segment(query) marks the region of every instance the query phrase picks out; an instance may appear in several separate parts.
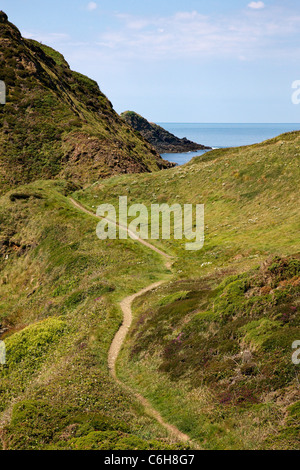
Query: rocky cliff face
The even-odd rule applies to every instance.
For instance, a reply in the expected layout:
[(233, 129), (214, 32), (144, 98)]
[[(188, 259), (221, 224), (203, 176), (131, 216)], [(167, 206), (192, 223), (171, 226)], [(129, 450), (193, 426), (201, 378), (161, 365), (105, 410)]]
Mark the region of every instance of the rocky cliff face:
[(193, 142), (185, 138), (181, 139), (172, 134), (156, 124), (148, 122), (146, 119), (134, 112), (130, 111), (127, 111), (121, 114), (122, 119), (125, 121), (143, 136), (160, 154), (165, 153), (179, 153), (199, 150), (210, 149), (209, 147)]
[(83, 75), (72, 71), (62, 55), (56, 51), (35, 41), (22, 38), (18, 29), (9, 22), (6, 14), (0, 11), (0, 80), (5, 82), (7, 90), (7, 103), (0, 106), (0, 191), (11, 186), (43, 178), (69, 178), (80, 183), (92, 182), (112, 174), (121, 173), (148, 172), (170, 167), (169, 162), (164, 161), (150, 144), (128, 127), (113, 109), (112, 105), (100, 90), (96, 82)]

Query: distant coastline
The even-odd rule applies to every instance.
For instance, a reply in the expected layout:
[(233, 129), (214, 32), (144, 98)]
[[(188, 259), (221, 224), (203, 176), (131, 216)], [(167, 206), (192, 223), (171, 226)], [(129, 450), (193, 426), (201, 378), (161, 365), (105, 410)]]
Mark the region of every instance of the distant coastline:
[[(157, 124), (163, 127), (168, 131), (180, 137), (186, 137), (192, 141), (199, 142), (214, 149), (219, 148), (224, 148), (244, 146), (262, 142), (275, 137), (283, 133), (300, 130), (300, 124), (294, 123), (245, 123), (241, 124), (237, 123), (183, 123), (157, 122)], [(178, 166), (186, 163), (196, 156), (206, 153), (209, 150), (200, 150), (195, 152), (185, 152), (176, 154), (166, 153), (161, 154), (164, 159), (170, 161), (175, 162)]]

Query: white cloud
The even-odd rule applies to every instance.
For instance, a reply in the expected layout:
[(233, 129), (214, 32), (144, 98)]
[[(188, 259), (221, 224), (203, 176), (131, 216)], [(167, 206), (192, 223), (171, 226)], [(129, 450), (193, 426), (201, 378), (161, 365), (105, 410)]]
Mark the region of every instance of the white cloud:
[(264, 2), (260, 1), (253, 1), (248, 4), (248, 6), (249, 8), (254, 9), (263, 9), (265, 6)]
[(88, 11), (92, 11), (96, 10), (98, 6), (97, 3), (96, 3), (92, 1), (88, 3), (87, 7)]
[[(104, 31), (98, 33), (97, 37), (87, 43), (79, 43), (77, 53), (83, 57), (91, 51), (91, 54), (98, 55), (104, 60), (113, 61), (124, 61), (187, 60), (192, 59), (198, 61), (213, 58), (231, 59), (243, 61), (250, 61), (267, 57), (276, 59), (288, 56), (292, 58), (299, 58), (299, 51), (297, 47), (300, 27), (300, 15), (296, 15), (292, 10), (269, 7), (267, 16), (264, 12), (254, 22), (252, 14), (243, 10), (229, 16), (216, 13), (210, 16), (205, 16), (196, 11), (181, 11), (169, 16), (149, 16), (114, 13), (115, 22), (110, 24)], [(54, 46), (59, 43), (60, 47), (70, 47), (77, 41), (65, 34), (57, 33), (41, 34), (35, 31), (34, 33), (24, 33), (24, 35)]]
[[(205, 16), (196, 11), (181, 11), (169, 16), (142, 16), (117, 13), (115, 17), (120, 21), (117, 27), (112, 27), (98, 36), (97, 44), (101, 49), (101, 54), (111, 54), (116, 59), (138, 59), (145, 60), (168, 59), (173, 60), (193, 58), (198, 59), (213, 57), (234, 58), (238, 60), (254, 60), (259, 58), (283, 55), (288, 54), (295, 57), (298, 52), (295, 46), (295, 38), (298, 38), (300, 23), (300, 16), (295, 15), (293, 11), (276, 7), (268, 9), (268, 15), (261, 15), (258, 21), (253, 22), (253, 17), (243, 11), (230, 16), (215, 14), (211, 16)], [(248, 5), (255, 4), (257, 9), (264, 2), (253, 2)]]
[(121, 21), (121, 26), (115, 29), (111, 29), (101, 34), (98, 39), (97, 43), (102, 49), (103, 53), (105, 48), (119, 57), (136, 58), (159, 59), (169, 58), (173, 59), (193, 57), (198, 58), (212, 56), (226, 56), (251, 58), (253, 49), (261, 51), (261, 38), (267, 35), (270, 29), (266, 28), (266, 24), (255, 24), (246, 17), (231, 18), (220, 16), (210, 17), (202, 15), (196, 11), (188, 12), (178, 12), (172, 16), (160, 17), (141, 17), (133, 15), (118, 14), (117, 18)]

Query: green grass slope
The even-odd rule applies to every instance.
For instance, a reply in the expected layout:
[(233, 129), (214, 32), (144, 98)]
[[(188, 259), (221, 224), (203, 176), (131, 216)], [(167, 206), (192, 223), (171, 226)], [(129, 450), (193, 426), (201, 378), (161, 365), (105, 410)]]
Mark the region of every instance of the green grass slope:
[(272, 255), (292, 254), (299, 251), (299, 203), (300, 155), (300, 132), (295, 132), (282, 135), (274, 139), (252, 146), (212, 151), (192, 160), (189, 164), (156, 174), (115, 177), (76, 193), (77, 198), (91, 208), (104, 201), (118, 206), (118, 196), (128, 196), (128, 205), (135, 203), (143, 203), (150, 209), (152, 204), (163, 204), (205, 204), (205, 244), (203, 250), (191, 252), (185, 251), (185, 240), (151, 241), (178, 257), (175, 267), (179, 278), (193, 278), (216, 269), (247, 269)]
[(145, 395), (167, 420), (189, 435), (205, 449), (299, 449), (300, 444), (299, 383), (299, 365), (292, 363), (292, 343), (300, 338), (300, 256), (289, 258), (275, 258), (258, 269), (234, 276), (217, 277), (210, 276), (197, 281), (175, 281), (167, 285), (158, 293), (139, 299), (135, 305), (135, 321), (128, 341), (119, 364), (119, 377)]
[(109, 374), (107, 364), (107, 353), (112, 340), (122, 321), (122, 313), (118, 305), (118, 301), (166, 275), (165, 269), (161, 267), (160, 258), (135, 242), (99, 241), (96, 235), (97, 219), (86, 215), (72, 206), (65, 195), (73, 188), (66, 182), (39, 181), (9, 192), (1, 198), (0, 229), (0, 332), (7, 349), (7, 364), (0, 366), (0, 445), (6, 449), (112, 449), (177, 448), (178, 446), (168, 440), (165, 430), (152, 419), (146, 416), (143, 409), (132, 395), (116, 384)]
[(7, 20), (6, 15), (1, 11), (0, 20), (0, 79), (5, 81), (7, 89), (7, 104), (0, 106), (0, 192), (17, 184), (27, 183), (39, 178), (49, 179), (55, 177), (68, 178), (80, 183), (93, 182), (113, 174), (144, 172), (170, 167), (146, 141), (121, 120), (95, 82), (87, 77), (71, 70), (62, 55), (54, 50), (35, 41), (22, 38), (17, 28)]
[(299, 366), (292, 362), (292, 343), (300, 339), (299, 310), (300, 276), (299, 245), (299, 179), (300, 132), (282, 135), (258, 145), (213, 151), (194, 159), (187, 165), (155, 175), (116, 177), (75, 194), (89, 208), (103, 201), (117, 205), (119, 195), (128, 196), (129, 203), (145, 203), (150, 210), (151, 203), (205, 203), (205, 246), (198, 252), (186, 252), (182, 240), (151, 241), (176, 256), (173, 280), (156, 292), (135, 301), (135, 323), (119, 362), (118, 371), (120, 377), (147, 397), (164, 418), (195, 439), (205, 449), (300, 449), (299, 435)]
[[(167, 282), (154, 292), (136, 300), (134, 304), (134, 323), (117, 365), (118, 377), (144, 395), (169, 423), (174, 424), (206, 449), (299, 449), (299, 365), (292, 363), (292, 343), (300, 338), (299, 313), (300, 250), (299, 245), (299, 179), (300, 132), (289, 133), (257, 145), (212, 151), (181, 167), (150, 173), (166, 166), (152, 148), (120, 120), (94, 81), (70, 70), (63, 57), (51, 48), (22, 38), (18, 30), (0, 13), (0, 77), (8, 85), (8, 103), (0, 108), (0, 335), (7, 348), (7, 365), (0, 365), (0, 443), (3, 449), (165, 449), (181, 447), (168, 439), (165, 429), (147, 415), (132, 393), (115, 382), (108, 373), (107, 356), (112, 339), (123, 321), (119, 301), (161, 279)], [(102, 203), (118, 204), (118, 196), (128, 196), (128, 204), (143, 203), (150, 209), (152, 203), (205, 204), (205, 245), (201, 251), (186, 252), (183, 240), (151, 241), (175, 258), (172, 278), (158, 255), (132, 240), (97, 240), (96, 231), (98, 220), (74, 208), (67, 197), (71, 195), (92, 210)]]

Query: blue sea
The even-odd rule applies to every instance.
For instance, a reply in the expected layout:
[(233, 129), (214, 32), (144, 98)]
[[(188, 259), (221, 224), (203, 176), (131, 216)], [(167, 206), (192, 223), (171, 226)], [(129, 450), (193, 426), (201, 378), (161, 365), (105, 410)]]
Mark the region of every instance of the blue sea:
[[(300, 130), (300, 124), (217, 124), (177, 123), (156, 123), (173, 134), (181, 138), (185, 137), (195, 142), (214, 148), (223, 148), (243, 146), (262, 142), (266, 140), (277, 136), (283, 133), (296, 130)], [(191, 160), (194, 156), (203, 154), (207, 151), (195, 151), (197, 152), (162, 154), (163, 158), (181, 165)]]

